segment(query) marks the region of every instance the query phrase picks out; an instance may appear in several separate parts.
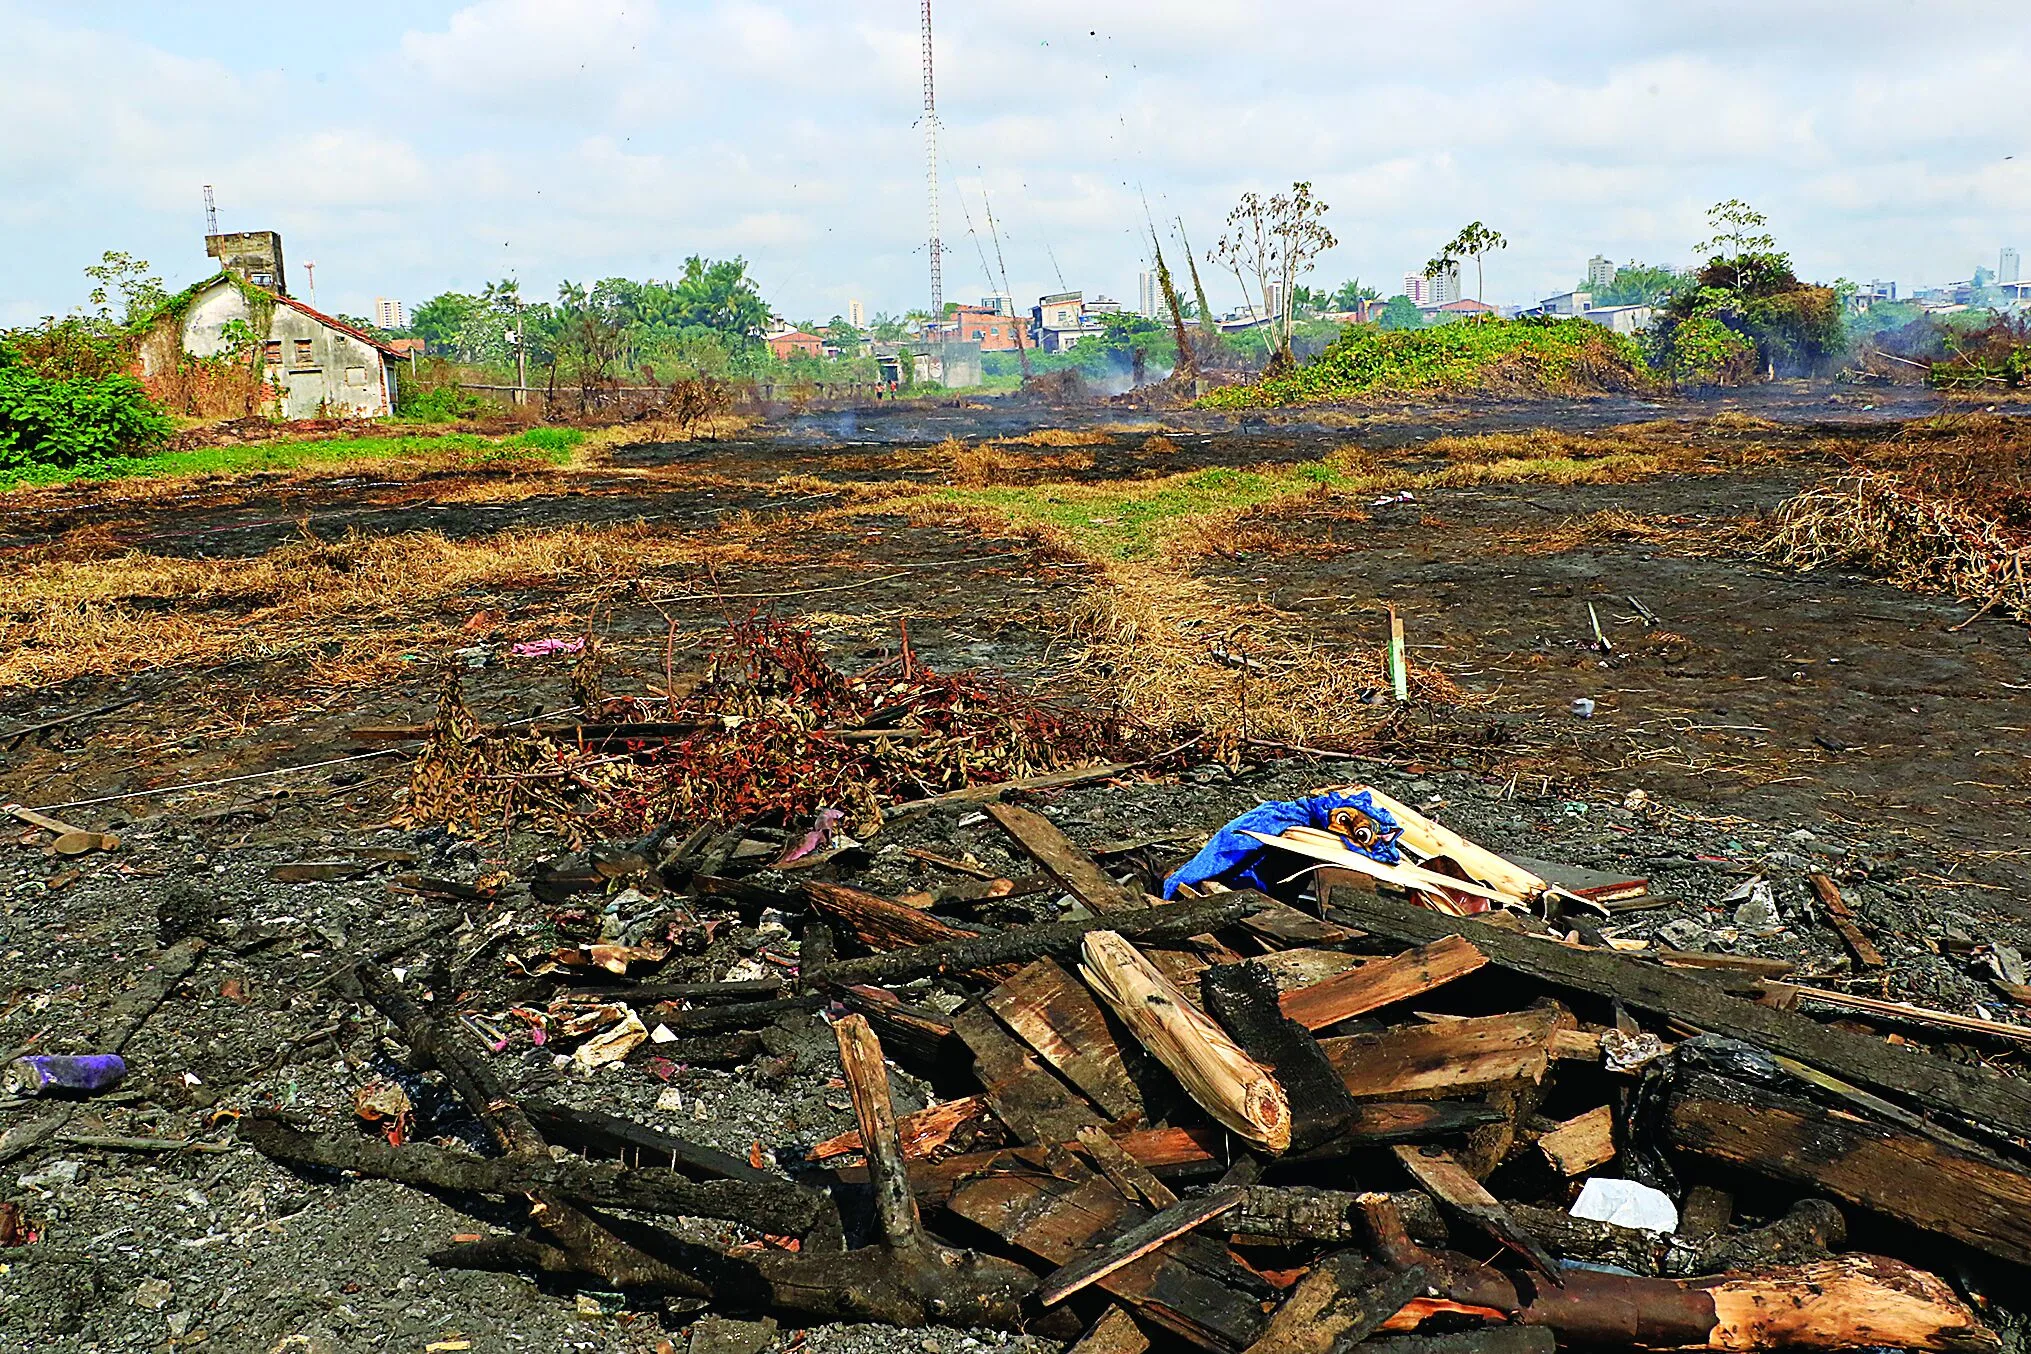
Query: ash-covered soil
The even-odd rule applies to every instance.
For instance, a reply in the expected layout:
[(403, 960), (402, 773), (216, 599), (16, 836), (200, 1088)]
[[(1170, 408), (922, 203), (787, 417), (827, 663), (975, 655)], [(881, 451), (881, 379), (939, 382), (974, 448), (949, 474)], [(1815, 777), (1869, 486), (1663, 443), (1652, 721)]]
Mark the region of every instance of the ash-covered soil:
[[(17, 1201), (41, 1239), (0, 1253), (0, 1349), (406, 1350), (469, 1339), (472, 1349), (683, 1349), (693, 1316), (515, 1277), (432, 1267), (428, 1253), (516, 1228), (523, 1214), (390, 1184), (287, 1171), (233, 1140), (238, 1111), (277, 1107), (347, 1132), (360, 1085), (393, 1080), (410, 1090), (421, 1134), (481, 1139), (434, 1078), (410, 1072), (380, 1018), (330, 977), (358, 952), (431, 932), (391, 959), (418, 991), (474, 991), (494, 1011), (515, 994), (499, 940), (548, 920), (525, 881), (565, 841), (521, 828), (474, 839), (387, 827), (406, 773), (402, 751), (280, 778), (227, 780), (359, 754), (354, 725), (428, 721), (437, 689), (434, 666), (367, 688), (315, 688), (301, 659), (86, 680), (0, 700), (10, 730), (138, 695), (126, 708), (11, 741), (0, 795), (60, 809), (61, 816), (121, 834), (117, 852), (62, 858), (25, 825), (0, 856), (0, 1050), (87, 1051), (164, 944), (198, 934), (209, 948), (126, 1049), (133, 1074), (117, 1093), (80, 1104), (56, 1137), (0, 1165), (0, 1198)], [(1238, 594), (1268, 599), (1349, 650), (1380, 643), (1385, 603), (1406, 617), (1414, 662), (1436, 666), (1476, 698), (1474, 747), (1407, 746), (1375, 760), (1215, 766), (1050, 794), (1043, 809), (1081, 844), (1174, 838), (1119, 862), (1162, 870), (1241, 809), (1331, 783), (1367, 779), (1498, 851), (1648, 878), (1667, 905), (1615, 917), (1606, 933), (1796, 962), (1798, 980), (2016, 1021), (1992, 978), (1995, 947), (2031, 947), (2020, 840), (2031, 659), (2023, 628), (1961, 604), (1838, 573), (1788, 574), (1692, 545), (1705, 529), (1767, 512), (1814, 472), (1775, 469), (1570, 488), (1508, 484), (1449, 489), (1306, 528), (1317, 549), (1241, 549), (1205, 568)], [(896, 410), (804, 418), (736, 443), (633, 449), (600, 474), (479, 503), (465, 479), (227, 484), (154, 500), (71, 490), (3, 518), (0, 549), (12, 556), (91, 536), (94, 549), (248, 558), (314, 533), (429, 531), (467, 539), (517, 527), (651, 520), (684, 530), (742, 510), (795, 523), (823, 492), (775, 487), (784, 475), (863, 479), (922, 473), (891, 457), (939, 442), (1079, 424), (1059, 411)], [(941, 669), (979, 667), (1072, 699), (1105, 698), (1071, 661), (1062, 621), (1089, 572), (1020, 541), (870, 517), (811, 529), (796, 556), (725, 570), (706, 592), (674, 579), (662, 604), (681, 627), (711, 626), (750, 606), (808, 624), (843, 659), (889, 653), (901, 622), (921, 660)], [(764, 1031), (765, 1054), (735, 1067), (620, 1065), (583, 1078), (522, 1035), (493, 1057), (510, 1087), (620, 1114), (791, 1170), (809, 1144), (852, 1127), (830, 1034), (816, 1012)], [(1151, 415), (1180, 449), (1155, 453), (1142, 426), (1095, 446), (1087, 479), (1310, 458), (1351, 443), (1404, 450), (1438, 435), (1711, 415), (1606, 401), (1558, 407), (1380, 411), (1337, 425)], [(842, 878), (888, 897), (958, 881), (902, 851), (919, 845), (1016, 879), (1031, 868), (997, 826), (975, 811), (952, 808), (888, 829)], [(692, 902), (710, 941), (671, 960), (665, 978), (710, 982), (797, 955), (798, 917)], [(565, 708), (568, 660), (517, 657), (482, 639), (464, 659), (466, 693), (485, 720)], [(983, 1331), (782, 1328), (776, 1348), (945, 1354), (1043, 1344)], [(1782, 391), (1728, 406), (1789, 423), (1801, 438), (1885, 427), (1923, 407)], [(1890, 966), (1862, 983), (1805, 884), (1813, 871), (1833, 875)], [(635, 606), (610, 635), (625, 678), (659, 681), (667, 622)], [(1522, 538), (1609, 509), (1661, 524), (1651, 538), (1600, 536), (1538, 554)], [(270, 870), (301, 861), (351, 862), (346, 879), (284, 884)], [(1057, 898), (952, 912), (987, 924), (1056, 912)], [(2004, 1046), (1964, 1044), (1951, 1053), (2013, 1075), (2021, 1058)], [(533, 616), (552, 604), (535, 590), (465, 602)], [(1775, 914), (1724, 899), (1757, 875), (1773, 883)], [(0, 1135), (39, 1121), (47, 1104), (0, 1101)], [(413, 878), (500, 887), (476, 900), (417, 890)], [(729, 1353), (758, 1332), (710, 1328), (698, 1348)], [(898, 1074), (901, 1110), (944, 1091)], [(934, 1007), (958, 989), (927, 981), (905, 995)], [(1590, 601), (1615, 650), (1591, 648)], [(658, 482), (705, 466), (715, 482)]]

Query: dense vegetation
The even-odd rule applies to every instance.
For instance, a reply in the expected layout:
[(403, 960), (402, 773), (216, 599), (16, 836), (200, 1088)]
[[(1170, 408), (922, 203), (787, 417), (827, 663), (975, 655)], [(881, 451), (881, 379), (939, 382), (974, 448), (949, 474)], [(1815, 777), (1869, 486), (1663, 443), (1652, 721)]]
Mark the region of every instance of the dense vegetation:
[(1584, 320), (1516, 320), (1453, 323), (1411, 330), (1387, 330), (1378, 325), (1351, 326), (1315, 359), (1288, 373), (1252, 384), (1223, 387), (1207, 394), (1201, 404), (1215, 408), (1309, 404), (1368, 395), (1477, 390), (1510, 393), (1578, 393), (1646, 388), (1652, 377), (1634, 341)]
[(1778, 250), (1774, 238), (1763, 230), (1767, 218), (1737, 199), (1715, 205), (1708, 213), (1713, 236), (1698, 249), (1710, 257), (1693, 282), (1671, 296), (1650, 330), (1651, 362), (1679, 386), (1728, 384), (1764, 371), (1772, 374), (1817, 375), (1845, 355), (1849, 344), (1840, 294), (1835, 288), (1801, 283), (1788, 254)]
[(170, 420), (150, 401), (138, 382), (127, 376), (49, 378), (22, 364), (0, 362), (0, 471), (18, 471), (34, 467), (81, 468), (119, 455), (150, 451), (166, 441), (171, 430)]

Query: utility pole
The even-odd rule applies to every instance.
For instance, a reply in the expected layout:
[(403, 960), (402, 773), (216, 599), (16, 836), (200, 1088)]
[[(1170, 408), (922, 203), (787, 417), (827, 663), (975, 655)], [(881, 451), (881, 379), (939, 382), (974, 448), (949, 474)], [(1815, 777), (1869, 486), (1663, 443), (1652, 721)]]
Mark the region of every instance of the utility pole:
[(525, 403), (527, 390), (526, 377), (526, 328), (523, 313), (523, 305), (517, 289), (516, 296), (516, 326), (515, 335), (517, 382), (515, 401), (518, 407)]
[(942, 278), (942, 251), (937, 139), (938, 120), (935, 105), (931, 0), (922, 0), (921, 11), (923, 119), (926, 138), (929, 219), (930, 307), (934, 322), (943, 320)]
[(986, 210), (986, 218), (994, 244), (1001, 283), (1001, 293), (1008, 298), (1019, 360), (1024, 380), (1028, 380), (1032, 374), (1025, 341), (1026, 316), (1016, 313), (1016, 300), (1010, 289), (997, 228), (992, 212), (991, 201), (983, 184), (983, 197)]

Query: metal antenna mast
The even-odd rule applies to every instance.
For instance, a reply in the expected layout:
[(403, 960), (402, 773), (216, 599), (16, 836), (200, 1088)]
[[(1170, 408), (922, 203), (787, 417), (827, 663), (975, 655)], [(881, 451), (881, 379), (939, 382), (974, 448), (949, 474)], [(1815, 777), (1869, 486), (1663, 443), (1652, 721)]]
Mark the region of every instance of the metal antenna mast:
[(207, 236), (217, 236), (219, 232), (217, 213), (212, 185), (207, 184), (202, 187), (205, 208)]
[(942, 277), (942, 253), (937, 135), (938, 121), (935, 107), (931, 0), (921, 0), (923, 118), (926, 136), (929, 219), (929, 240), (931, 311), (934, 320), (943, 316)]

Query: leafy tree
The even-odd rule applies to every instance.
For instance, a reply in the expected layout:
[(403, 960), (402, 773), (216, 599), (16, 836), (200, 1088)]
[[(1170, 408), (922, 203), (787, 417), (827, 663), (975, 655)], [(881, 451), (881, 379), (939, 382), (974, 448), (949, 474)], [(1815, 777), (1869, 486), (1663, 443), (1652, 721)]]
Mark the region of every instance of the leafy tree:
[(1612, 279), (1606, 286), (1592, 287), (1584, 281), (1573, 288), (1577, 291), (1591, 291), (1595, 306), (1657, 304), (1693, 285), (1692, 281), (1668, 267), (1643, 265), (1633, 261), (1617, 269)]
[(857, 356), (864, 339), (862, 332), (843, 317), (836, 315), (824, 327), (828, 333), (830, 342), (841, 350), (842, 355)]
[(1373, 287), (1362, 284), (1357, 278), (1344, 282), (1338, 290), (1332, 294), (1329, 303), (1331, 308), (1340, 311), (1353, 311), (1364, 301), (1380, 299), (1381, 293)]
[(1449, 264), (1456, 264), (1460, 258), (1473, 258), (1477, 270), (1477, 300), (1486, 301), (1483, 273), (1483, 261), (1487, 253), (1506, 248), (1508, 243), (1505, 237), (1476, 220), (1463, 227), (1456, 236), (1426, 268), (1426, 277), (1439, 276)]
[(871, 323), (870, 333), (875, 340), (883, 342), (898, 342), (907, 337), (907, 329), (904, 321), (884, 312), (877, 312)]
[[(1239, 274), (1244, 269), (1254, 274), (1265, 309), (1273, 282), (1279, 295), (1294, 299), (1297, 280), (1312, 270), (1317, 256), (1339, 243), (1323, 221), (1329, 206), (1313, 196), (1309, 182), (1297, 181), (1288, 194), (1280, 193), (1266, 200), (1247, 192), (1227, 219), (1228, 231), (1215, 246), (1214, 255)], [(1269, 316), (1274, 326), (1275, 344), (1268, 366), (1275, 371), (1292, 366), (1291, 340), (1296, 306), (1286, 303), (1280, 316)]]
[(629, 291), (612, 278), (588, 288), (566, 281), (560, 284), (556, 306), (558, 325), (556, 336), (557, 349), (551, 363), (553, 389), (560, 366), (572, 376), (579, 388), (581, 414), (590, 408), (595, 392), (609, 383), (614, 367), (627, 347), (631, 329), (627, 305)]
[[(1746, 374), (1743, 351), (1773, 374), (1781, 367), (1809, 372), (1822, 367), (1845, 348), (1847, 337), (1840, 296), (1835, 288), (1807, 285), (1796, 278), (1789, 255), (1779, 250), (1763, 215), (1737, 198), (1716, 204), (1708, 213), (1710, 237), (1698, 247), (1710, 255), (1697, 277), (1697, 286), (1679, 291), (1668, 302), (1650, 340), (1658, 365), (1680, 382), (1723, 381)], [(1716, 327), (1734, 336), (1725, 340)]]
[(1406, 330), (1424, 328), (1424, 317), (1417, 305), (1403, 294), (1391, 298), (1376, 317), (1376, 324), (1383, 330)]
[[(120, 251), (106, 251), (99, 264), (86, 267), (83, 271), (95, 284), (88, 296), (96, 313), (93, 318), (103, 326), (130, 325), (152, 313), (168, 298), (160, 278), (149, 273), (150, 263)], [(121, 302), (120, 313), (116, 319), (111, 308), (115, 295)]]

